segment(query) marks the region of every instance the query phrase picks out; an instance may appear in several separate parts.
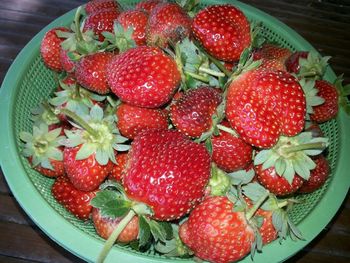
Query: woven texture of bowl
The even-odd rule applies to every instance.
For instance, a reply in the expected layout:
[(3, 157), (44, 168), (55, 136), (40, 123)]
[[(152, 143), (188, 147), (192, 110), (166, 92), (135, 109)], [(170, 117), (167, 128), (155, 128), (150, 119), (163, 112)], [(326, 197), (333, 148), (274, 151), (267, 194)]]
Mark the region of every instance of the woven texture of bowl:
[[(19, 132), (25, 130), (30, 131), (32, 126), (30, 118), (30, 110), (50, 95), (57, 85), (53, 73), (44, 66), (39, 54), (40, 42), (46, 31), (53, 27), (69, 25), (73, 18), (75, 9), (54, 21), (33, 38), (20, 53), (9, 70), (2, 85), (0, 99), (0, 118), (3, 129), (0, 141), (1, 153), (1, 165), (8, 183), (14, 195), (22, 207), (31, 218), (45, 233), (62, 246), (76, 255), (87, 261), (94, 261), (102, 248), (104, 241), (96, 234), (92, 223), (78, 220), (64, 209), (52, 196), (50, 190), (54, 181), (39, 174), (30, 167), (26, 159), (21, 156), (20, 149)], [(322, 188), (311, 194), (299, 196), (300, 203), (294, 207), (291, 213), (291, 219), (298, 225), (306, 240), (295, 242), (289, 239), (285, 240), (281, 246), (277, 241), (263, 248), (263, 253), (258, 253), (254, 259), (254, 263), (265, 262), (277, 262), (285, 260), (307, 245), (326, 225), (331, 219), (339, 208), (349, 188), (350, 181), (347, 174), (350, 168), (350, 163), (347, 156), (350, 150), (350, 138), (345, 136), (350, 133), (350, 119), (341, 111), (338, 118), (320, 126), (330, 141), (327, 158), (330, 162), (332, 173), (330, 178)], [(294, 31), (274, 18), (256, 9), (237, 1), (226, 1), (239, 7), (248, 17), (252, 21), (262, 21), (265, 29), (264, 33), (267, 38), (293, 50), (315, 50), (312, 46)], [(117, 260), (121, 262), (154, 262), (189, 261), (136, 252), (127, 247), (114, 246), (106, 260), (110, 262)], [(325, 78), (332, 81), (336, 78), (334, 72), (329, 68), (326, 73)], [(212, 4), (221, 4), (225, 1), (201, 1), (202, 7)], [(119, 1), (126, 7), (133, 7), (134, 1)], [(250, 256), (240, 262), (251, 262)]]

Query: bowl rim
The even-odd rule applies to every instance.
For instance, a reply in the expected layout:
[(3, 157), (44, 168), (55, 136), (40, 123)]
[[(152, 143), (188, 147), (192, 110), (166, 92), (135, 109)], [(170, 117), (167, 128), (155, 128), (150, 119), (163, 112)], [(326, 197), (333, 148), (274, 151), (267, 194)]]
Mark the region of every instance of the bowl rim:
[[(32, 61), (37, 55), (40, 42), (46, 31), (57, 26), (64, 26), (74, 15), (75, 9), (61, 16), (45, 27), (22, 49), (10, 67), (4, 79), (0, 92), (0, 122), (2, 127), (7, 127), (0, 138), (0, 161), (4, 176), (16, 200), (27, 214), (40, 229), (54, 241), (67, 250), (86, 261), (95, 261), (103, 246), (103, 242), (89, 235), (72, 224), (56, 211), (40, 194), (28, 176), (23, 172), (24, 168), (20, 158), (20, 153), (14, 137), (14, 122), (11, 118), (13, 114), (13, 106), (18, 90), (11, 88), (17, 86), (23, 81), (23, 74)], [(254, 262), (278, 262), (288, 259), (312, 241), (332, 219), (340, 207), (349, 190), (350, 182), (346, 175), (350, 165), (346, 157), (346, 152), (350, 147), (350, 138), (344, 135), (350, 134), (350, 119), (341, 109), (337, 118), (340, 130), (340, 140), (337, 164), (334, 175), (319, 203), (298, 225), (306, 240), (294, 242), (289, 238), (281, 245), (275, 242), (264, 247), (263, 252), (256, 254)], [(247, 16), (263, 17), (264, 21), (283, 34), (292, 36), (293, 44), (298, 50), (315, 50), (308, 42), (297, 33), (286, 25), (268, 14), (253, 7), (238, 1), (230, 1), (230, 3), (242, 9)], [(174, 259), (167, 259), (163, 257), (151, 257), (144, 254), (136, 253), (114, 246), (107, 257), (105, 262), (112, 262), (116, 257), (124, 262), (174, 262)], [(330, 81), (335, 79), (335, 74), (330, 68), (327, 73), (327, 77)], [(223, 4), (229, 1), (212, 0), (204, 2), (210, 4)], [(250, 257), (246, 257), (242, 262), (251, 262)], [(180, 260), (184, 262), (193, 262), (190, 260)], [(53, 215), (48, 221), (47, 215)], [(315, 224), (315, 218), (317, 218), (317, 224)], [(125, 0), (121, 2), (129, 2)]]

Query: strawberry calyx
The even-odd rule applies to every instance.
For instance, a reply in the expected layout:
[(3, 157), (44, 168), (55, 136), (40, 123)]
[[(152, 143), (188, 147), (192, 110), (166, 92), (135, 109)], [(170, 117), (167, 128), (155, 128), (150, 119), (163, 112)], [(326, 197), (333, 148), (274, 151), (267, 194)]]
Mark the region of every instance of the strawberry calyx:
[(57, 124), (60, 122), (59, 118), (55, 115), (47, 101), (40, 103), (39, 106), (32, 109), (31, 110), (31, 114), (32, 114), (31, 118), (34, 123), (34, 125), (38, 126), (41, 124), (39, 123), (44, 123), (48, 125)]
[(307, 181), (310, 176), (310, 170), (314, 169), (316, 165), (312, 159), (308, 156), (314, 156), (320, 154), (328, 145), (328, 138), (318, 137), (317, 138), (313, 137), (311, 132), (303, 132), (294, 137), (289, 137), (281, 136), (275, 146), (270, 149), (261, 150), (254, 158), (254, 165), (256, 166), (262, 164), (262, 168), (263, 170), (274, 167), (278, 175), (284, 177), (291, 185), (295, 175), (297, 174)]
[(296, 74), (298, 78), (309, 78), (318, 79), (322, 78), (325, 72), (328, 65), (328, 61), (331, 57), (329, 56), (321, 57), (318, 53), (314, 51), (309, 51), (311, 52), (308, 52), (307, 58), (300, 57), (299, 60), (299, 66), (300, 66), (299, 70)]
[(56, 113), (62, 113), (69, 117), (73, 121), (72, 125), (76, 128), (70, 131), (66, 130), (67, 139), (65, 142), (65, 147), (75, 147), (79, 145), (82, 145), (76, 156), (77, 160), (82, 160), (87, 158), (94, 153), (98, 163), (105, 166), (109, 160), (116, 164), (115, 155), (115, 151), (127, 151), (131, 146), (124, 144), (128, 139), (120, 135), (115, 123), (115, 119), (113, 115), (104, 116), (103, 110), (97, 104), (91, 108), (89, 116), (86, 114), (79, 116), (73, 112), (67, 109), (56, 110)]
[(104, 50), (109, 51), (113, 51), (117, 49), (120, 53), (121, 53), (131, 48), (136, 47), (136, 43), (132, 36), (134, 32), (134, 31), (133, 27), (129, 26), (126, 30), (119, 22), (114, 22), (113, 29), (113, 33), (105, 31), (106, 32), (102, 32), (102, 34), (105, 38), (104, 42), (102, 45)]
[(325, 99), (319, 96), (317, 96), (318, 90), (315, 86), (315, 80), (308, 80), (304, 78), (302, 78), (299, 82), (304, 92), (306, 100), (306, 110), (307, 116), (306, 114), (306, 119), (310, 119), (309, 113), (310, 114), (314, 114), (313, 107), (323, 104), (325, 101)]
[(349, 116), (350, 114), (350, 106), (348, 96), (350, 96), (350, 84), (344, 85), (343, 84), (343, 74), (342, 74), (338, 76), (334, 83), (334, 85), (337, 89), (339, 94), (339, 104), (344, 110)]
[(31, 158), (31, 163), (33, 167), (40, 166), (47, 169), (54, 170), (54, 169), (50, 161), (51, 160), (63, 161), (63, 153), (59, 148), (63, 145), (62, 142), (65, 138), (65, 137), (61, 135), (61, 127), (50, 131), (48, 125), (42, 122), (39, 126), (33, 125), (33, 132), (31, 133), (24, 131), (20, 132), (20, 139), (25, 143), (22, 152), (23, 155), (28, 158)]
[(98, 95), (88, 90), (83, 88), (76, 83), (72, 84), (66, 84), (62, 82), (64, 81), (59, 81), (62, 90), (55, 92), (55, 97), (51, 98), (49, 101), (50, 104), (56, 107), (62, 107), (67, 109), (79, 115), (88, 113), (90, 108), (92, 108), (96, 102), (102, 102), (107, 97)]
[(121, 216), (122, 218), (118, 225), (107, 240), (102, 249), (96, 262), (103, 262), (112, 247), (118, 238), (119, 235), (132, 219), (135, 215), (139, 217), (139, 226), (138, 243), (139, 247), (146, 246), (150, 241), (152, 237), (155, 242), (162, 242), (164, 243), (173, 238), (173, 230), (171, 225), (166, 222), (160, 222), (150, 219), (153, 214), (152, 208), (142, 203), (131, 200), (127, 197), (122, 186), (116, 182), (111, 181), (107, 181), (100, 187), (102, 188), (91, 201), (91, 205), (96, 208), (100, 209), (102, 216), (114, 219)]
[(232, 184), (230, 178), (224, 171), (220, 169), (213, 163), (212, 162), (211, 169), (211, 176), (209, 181), (208, 186), (210, 193), (210, 195), (215, 196), (221, 196), (225, 195), (228, 191)]

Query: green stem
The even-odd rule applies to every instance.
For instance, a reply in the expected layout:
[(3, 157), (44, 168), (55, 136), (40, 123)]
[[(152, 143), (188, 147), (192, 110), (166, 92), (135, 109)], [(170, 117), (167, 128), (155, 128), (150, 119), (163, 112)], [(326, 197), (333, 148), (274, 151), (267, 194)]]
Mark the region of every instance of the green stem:
[(200, 68), (199, 66), (199, 71), (205, 73), (206, 73), (213, 76), (218, 77), (225, 77), (225, 74), (221, 72), (218, 72), (208, 68), (201, 66)]
[(98, 137), (98, 133), (84, 120), (76, 114), (73, 112), (69, 110), (64, 108), (65, 109), (57, 110), (61, 113), (64, 114), (70, 118), (77, 124), (87, 131), (90, 134), (95, 137)]
[(209, 83), (207, 82), (209, 82), (208, 78), (195, 73), (189, 72), (184, 72), (194, 78), (203, 82)]
[(175, 61), (180, 72), (182, 83), (186, 83), (185, 75), (183, 69), (184, 68), (183, 65), (181, 58), (181, 53), (179, 44), (178, 43), (175, 47)]
[(131, 209), (126, 216), (122, 219), (109, 237), (104, 245), (102, 250), (99, 255), (97, 261), (97, 263), (103, 263), (111, 248), (114, 244), (120, 234), (132, 219), (136, 214), (132, 209)]
[(298, 76), (299, 78), (312, 77), (313, 77), (317, 75), (317, 72), (313, 70), (314, 71), (311, 71), (303, 73), (299, 73)]
[(233, 73), (226, 69), (226, 68), (221, 62), (207, 53), (205, 51), (206, 56), (223, 72), (227, 77), (231, 77), (229, 76)]
[(76, 33), (76, 37), (78, 41), (82, 41), (83, 39), (82, 32), (81, 34), (80, 27), (80, 19), (82, 7), (80, 6), (79, 6), (75, 14), (74, 21)]
[(314, 143), (305, 143), (305, 144), (289, 146), (281, 149), (282, 150), (284, 154), (288, 154), (293, 152), (304, 151), (302, 150), (319, 149), (323, 149), (327, 147), (327, 144), (324, 142), (318, 142)]
[(259, 209), (262, 204), (266, 199), (269, 195), (270, 193), (267, 189), (266, 191), (253, 206), (253, 207), (248, 210), (246, 214), (246, 218), (248, 221), (254, 216), (255, 212)]
[(232, 129), (220, 124), (219, 125), (218, 123), (217, 128), (226, 132), (236, 137), (238, 137), (238, 135), (235, 130)]
[(278, 202), (277, 206), (279, 207), (277, 208), (282, 208), (288, 205), (289, 204), (288, 200), (286, 200), (284, 201)]

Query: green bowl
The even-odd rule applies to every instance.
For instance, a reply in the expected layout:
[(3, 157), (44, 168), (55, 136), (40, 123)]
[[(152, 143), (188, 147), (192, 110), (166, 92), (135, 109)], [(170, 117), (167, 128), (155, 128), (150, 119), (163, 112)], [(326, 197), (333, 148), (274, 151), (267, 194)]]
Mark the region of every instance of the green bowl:
[[(69, 25), (73, 18), (75, 9), (54, 21), (46, 27), (31, 40), (19, 54), (10, 68), (3, 82), (0, 95), (0, 121), (3, 128), (0, 140), (1, 154), (1, 166), (9, 186), (18, 202), (35, 223), (51, 238), (63, 247), (84, 260), (94, 262), (102, 248), (104, 241), (97, 235), (91, 222), (84, 222), (77, 219), (66, 211), (52, 196), (50, 191), (53, 180), (42, 176), (35, 171), (31, 169), (26, 159), (21, 156), (20, 149), (19, 132), (23, 130), (31, 131), (30, 110), (49, 95), (57, 85), (53, 73), (44, 66), (40, 58), (39, 51), (40, 42), (46, 31), (53, 27)], [(303, 233), (305, 240), (295, 242), (290, 239), (285, 240), (281, 246), (277, 241), (263, 248), (263, 253), (258, 253), (254, 259), (254, 263), (265, 262), (279, 262), (285, 260), (293, 255), (305, 246), (321, 232), (339, 208), (348, 191), (350, 181), (347, 176), (350, 166), (348, 159), (350, 144), (350, 137), (345, 135), (350, 133), (349, 118), (341, 111), (336, 119), (320, 126), (330, 139), (330, 144), (328, 156), (332, 170), (332, 175), (323, 187), (314, 193), (298, 197), (302, 202), (294, 207), (291, 213), (291, 217)], [(266, 30), (266, 37), (294, 50), (315, 50), (312, 46), (299, 35), (284, 24), (267, 14), (240, 2), (226, 0), (242, 9), (250, 20), (262, 21)], [(115, 245), (108, 256), (105, 262), (112, 262), (116, 260), (123, 262), (155, 262), (190, 261), (136, 252), (127, 247), (122, 247)], [(326, 73), (325, 78), (332, 81), (336, 78), (334, 72), (329, 68)], [(202, 1), (202, 7), (211, 4), (222, 4), (226, 1)], [(123, 0), (125, 6), (132, 6), (136, 3)], [(246, 257), (242, 262), (251, 262), (250, 257)]]

